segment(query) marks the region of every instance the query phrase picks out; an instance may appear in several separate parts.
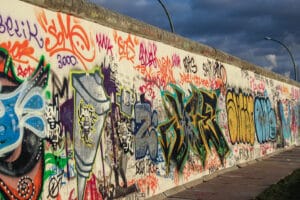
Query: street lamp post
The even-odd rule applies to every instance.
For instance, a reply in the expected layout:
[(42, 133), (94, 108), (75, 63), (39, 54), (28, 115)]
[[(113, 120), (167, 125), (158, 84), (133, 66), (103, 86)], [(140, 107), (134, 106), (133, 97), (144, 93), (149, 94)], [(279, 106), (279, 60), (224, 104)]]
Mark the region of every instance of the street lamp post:
[(160, 3), (164, 10), (168, 18), (170, 26), (172, 32), (174, 33), (174, 28), (173, 24), (171, 20), (171, 18), (169, 14), (167, 9), (161, 0), (158, 0), (159, 4)]
[(270, 37), (266, 37), (263, 39), (273, 41), (278, 43), (284, 47), (286, 49), (290, 56), (293, 64), (295, 76), (295, 80), (298, 81), (297, 76), (297, 71), (295, 61), (293, 56), (291, 52), (287, 46), (285, 44), (278, 40), (274, 39)]

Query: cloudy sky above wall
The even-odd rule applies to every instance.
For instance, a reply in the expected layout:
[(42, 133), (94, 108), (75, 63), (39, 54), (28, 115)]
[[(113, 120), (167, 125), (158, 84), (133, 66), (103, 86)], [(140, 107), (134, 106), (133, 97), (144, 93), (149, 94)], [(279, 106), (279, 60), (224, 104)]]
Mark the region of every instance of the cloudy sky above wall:
[[(300, 0), (253, 0), (249, 1), (243, 0), (162, 0), (168, 11), (174, 26), (175, 33), (182, 36), (218, 49), (252, 63), (294, 79), (294, 69), (291, 58), (286, 49), (276, 42), (264, 40), (264, 37), (268, 36), (278, 40), (285, 44), (290, 50), (295, 60), (298, 69), (300, 66)], [(158, 27), (167, 31), (171, 31), (168, 19), (162, 7), (157, 0), (86, 0), (101, 6)], [(300, 75), (298, 72), (298, 80), (300, 80)]]

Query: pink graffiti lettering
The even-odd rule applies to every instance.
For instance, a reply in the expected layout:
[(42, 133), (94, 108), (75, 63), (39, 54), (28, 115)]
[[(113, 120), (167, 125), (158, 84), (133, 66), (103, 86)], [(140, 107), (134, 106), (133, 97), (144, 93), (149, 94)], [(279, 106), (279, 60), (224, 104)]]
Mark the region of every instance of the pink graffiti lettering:
[(251, 78), (250, 82), (250, 86), (253, 91), (257, 92), (264, 93), (265, 89), (265, 83), (262, 81), (256, 80), (253, 78)]
[(260, 145), (261, 155), (264, 156), (268, 153), (270, 153), (267, 151), (270, 151), (272, 149), (270, 145), (268, 144), (262, 144), (264, 145)]
[(103, 34), (99, 33), (100, 34), (96, 34), (96, 41), (98, 45), (100, 51), (100, 49), (102, 49), (106, 50), (106, 54), (109, 54), (111, 56), (113, 55), (112, 51), (113, 45), (112, 45), (109, 37)]
[(291, 92), (291, 97), (294, 99), (299, 99), (300, 97), (300, 89), (292, 87)]
[(179, 67), (180, 65), (180, 59), (179, 55), (175, 54), (173, 54), (172, 57), (172, 66), (175, 67)]
[(298, 126), (297, 117), (297, 112), (296, 114), (295, 109), (292, 109), (291, 125), (291, 129), (292, 133), (297, 133)]
[(141, 65), (150, 66), (158, 67), (157, 66), (156, 57), (157, 47), (154, 43), (150, 43), (150, 41), (147, 46), (143, 41), (141, 44), (140, 42), (140, 46), (139, 59), (141, 63)]
[(150, 82), (147, 83), (139, 87), (139, 89), (141, 93), (144, 93), (151, 97), (151, 99), (155, 99), (155, 93), (152, 87), (153, 87), (153, 83), (152, 85)]

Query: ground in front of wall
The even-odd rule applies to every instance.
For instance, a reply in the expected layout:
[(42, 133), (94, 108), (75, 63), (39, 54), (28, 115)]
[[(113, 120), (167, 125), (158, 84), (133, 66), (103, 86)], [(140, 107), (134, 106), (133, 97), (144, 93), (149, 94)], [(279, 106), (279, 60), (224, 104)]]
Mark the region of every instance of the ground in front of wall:
[(300, 200), (300, 169), (297, 169), (290, 175), (281, 180), (276, 184), (272, 185), (256, 197), (255, 200)]

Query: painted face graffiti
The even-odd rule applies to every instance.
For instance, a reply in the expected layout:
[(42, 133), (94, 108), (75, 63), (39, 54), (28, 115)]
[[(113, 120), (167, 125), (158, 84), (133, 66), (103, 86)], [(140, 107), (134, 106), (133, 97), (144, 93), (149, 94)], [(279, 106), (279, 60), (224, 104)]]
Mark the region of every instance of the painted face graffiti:
[[(42, 145), (41, 138), (44, 138), (45, 124), (42, 113), (44, 106), (44, 101), (40, 94), (42, 88), (34, 87), (31, 90), (32, 84), (25, 82), (14, 91), (9, 93), (0, 94), (0, 105), (1, 109), (0, 124), (1, 129), (0, 136), (0, 178), (1, 186), (0, 190), (7, 200), (7, 194), (10, 198), (17, 199), (36, 199), (40, 193), (41, 189), (41, 183), (42, 171), (40, 170), (42, 166)], [(18, 183), (17, 190), (13, 184), (16, 180)], [(12, 176), (8, 180), (7, 175)]]
[(15, 73), (16, 68), (13, 64), (12, 58), (6, 49), (0, 48), (2, 60), (2, 66), (0, 70), (0, 159), (0, 199), (37, 199), (40, 194), (42, 186), (41, 182), (42, 180), (43, 144), (42, 140), (45, 138), (46, 126), (44, 115), (45, 102), (43, 96), (43, 88), (47, 83), (50, 66), (44, 64), (44, 57), (42, 56), (37, 67), (26, 81), (22, 81)]
[(44, 102), (42, 98), (39, 94), (41, 89), (36, 88), (27, 93), (28, 89), (27, 87), (27, 83), (24, 83), (14, 91), (10, 93), (6, 94), (0, 94), (0, 107), (1, 111), (0, 118), (0, 157), (5, 157), (6, 154), (14, 150), (20, 145), (23, 138), (24, 130), (25, 126), (38, 136), (43, 138), (45, 137), (44, 133), (45, 125), (44, 120), (42, 116), (42, 111), (44, 107)]
[[(14, 107), (18, 98), (19, 94), (15, 94), (10, 97), (5, 97), (6, 95), (1, 94), (0, 99), (1, 99), (0, 104), (0, 153), (0, 157), (6, 157), (5, 155), (9, 152), (17, 147), (20, 143), (21, 138), (20, 135), (20, 130), (18, 126), (19, 122), (18, 116), (16, 114)], [(12, 92), (15, 93), (17, 92)]]

